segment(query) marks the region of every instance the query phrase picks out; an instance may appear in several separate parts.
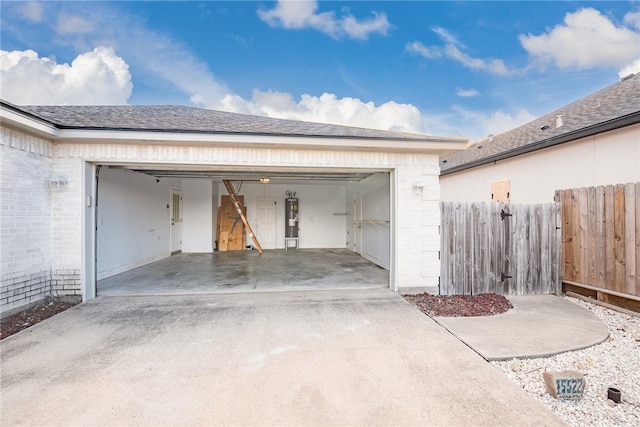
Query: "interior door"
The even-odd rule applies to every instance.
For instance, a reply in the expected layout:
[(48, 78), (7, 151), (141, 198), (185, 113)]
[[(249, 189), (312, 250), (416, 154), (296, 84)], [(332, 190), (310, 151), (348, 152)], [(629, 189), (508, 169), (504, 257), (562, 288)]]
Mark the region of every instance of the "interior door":
[(276, 249), (276, 198), (258, 197), (257, 202), (256, 236), (260, 243), (263, 249)]
[(353, 224), (354, 252), (361, 254), (362, 248), (362, 192), (357, 192), (354, 196), (354, 220)]
[(182, 191), (179, 189), (171, 188), (171, 195), (170, 211), (171, 221), (171, 254), (181, 253), (182, 243)]

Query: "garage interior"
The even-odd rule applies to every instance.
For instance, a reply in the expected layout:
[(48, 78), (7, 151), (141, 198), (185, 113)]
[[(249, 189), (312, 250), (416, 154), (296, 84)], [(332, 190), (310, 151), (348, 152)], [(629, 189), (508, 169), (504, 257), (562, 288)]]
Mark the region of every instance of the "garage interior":
[[(96, 219), (97, 295), (112, 295), (193, 293), (389, 287), (391, 215), (390, 171), (384, 170), (318, 168), (254, 169), (250, 171), (232, 167), (119, 164), (99, 166)], [(234, 209), (223, 180), (229, 180), (238, 196), (244, 216), (257, 242)]]

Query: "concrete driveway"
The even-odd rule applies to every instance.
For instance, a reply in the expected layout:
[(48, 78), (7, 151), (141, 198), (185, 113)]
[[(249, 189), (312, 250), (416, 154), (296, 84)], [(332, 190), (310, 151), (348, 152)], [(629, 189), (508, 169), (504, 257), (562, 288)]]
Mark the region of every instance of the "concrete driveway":
[(435, 322), (387, 289), (180, 296), (102, 297), (76, 307), (1, 342), (1, 425), (459, 425), (562, 425), (562, 421)]

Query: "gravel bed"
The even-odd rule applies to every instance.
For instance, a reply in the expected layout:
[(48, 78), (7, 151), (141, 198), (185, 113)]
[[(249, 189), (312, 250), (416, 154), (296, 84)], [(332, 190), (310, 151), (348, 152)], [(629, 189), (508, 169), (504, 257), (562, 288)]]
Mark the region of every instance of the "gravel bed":
[[(569, 352), (545, 358), (529, 359), (518, 359), (490, 363), (519, 385), (533, 397), (539, 400), (570, 425), (577, 426), (640, 426), (640, 317), (628, 315), (577, 299), (565, 297), (570, 301), (590, 310), (607, 325), (611, 336), (602, 343), (583, 350)], [(557, 400), (546, 392), (542, 376), (543, 371), (559, 371), (562, 370), (576, 370), (585, 375), (586, 385), (582, 399), (575, 401)], [(607, 400), (607, 390), (610, 386), (621, 390), (622, 399), (619, 405)]]

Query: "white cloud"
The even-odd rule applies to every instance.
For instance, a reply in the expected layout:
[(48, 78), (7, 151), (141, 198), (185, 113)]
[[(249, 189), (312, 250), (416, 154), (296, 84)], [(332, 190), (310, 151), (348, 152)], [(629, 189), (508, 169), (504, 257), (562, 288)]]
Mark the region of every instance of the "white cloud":
[(500, 110), (489, 112), (464, 109), (464, 108), (454, 105), (453, 110), (458, 113), (464, 122), (461, 126), (464, 129), (463, 134), (468, 137), (477, 140), (484, 138), (490, 134), (496, 135), (534, 120), (536, 117), (525, 109), (521, 109), (513, 112), (507, 112)]
[(386, 35), (391, 26), (385, 13), (372, 12), (373, 16), (367, 19), (359, 20), (352, 15), (348, 13), (338, 19), (335, 15), (335, 11), (318, 13), (318, 1), (284, 1), (280, 0), (273, 9), (258, 9), (258, 17), (273, 28), (281, 27), (287, 29), (312, 29), (330, 36), (335, 39), (339, 39), (345, 36), (359, 40), (367, 40), (371, 34), (377, 34)]
[(435, 59), (443, 56), (455, 61), (470, 69), (485, 71), (497, 75), (509, 75), (512, 71), (507, 68), (502, 59), (487, 58), (485, 59), (473, 57), (464, 52), (465, 46), (461, 43), (451, 34), (446, 29), (439, 27), (431, 29), (444, 41), (444, 46), (427, 46), (418, 41), (414, 41), (407, 44), (405, 48), (408, 52), (417, 54), (428, 59)]
[[(132, 24), (119, 28), (117, 42), (123, 55), (131, 65), (155, 79), (160, 79), (171, 84), (182, 92), (187, 94), (193, 102), (213, 108), (221, 108), (221, 99), (232, 91), (214, 75), (207, 64), (195, 56), (189, 48), (167, 35), (146, 29), (142, 26)], [(140, 79), (145, 76), (135, 76)]]
[[(151, 86), (171, 86), (183, 93), (195, 103), (218, 108), (223, 97), (231, 90), (212, 73), (208, 65), (194, 54), (191, 49), (170, 35), (150, 29), (134, 15), (124, 15), (115, 7), (104, 7), (101, 3), (79, 4), (71, 15), (67, 9), (62, 9), (57, 16), (51, 11), (51, 19), (58, 23), (57, 30), (63, 30), (57, 37), (58, 42), (73, 46), (78, 51), (83, 52), (97, 45), (113, 47), (132, 69), (136, 71), (136, 79), (147, 82)], [(77, 21), (77, 26), (69, 24)]]
[(385, 13), (372, 12), (373, 16), (374, 17), (360, 21), (351, 15), (347, 15), (342, 19), (341, 26), (345, 33), (351, 38), (359, 40), (364, 40), (368, 39), (369, 35), (373, 33), (377, 34), (386, 35), (390, 29), (390, 25), (388, 21)]
[[(520, 35), (519, 39), (522, 45), (539, 65), (552, 64), (562, 69), (578, 69), (622, 67), (637, 58), (640, 44), (640, 33), (626, 27), (616, 25), (609, 19), (593, 8), (585, 8), (566, 15), (563, 23), (540, 35)], [(638, 17), (633, 14), (628, 14), (625, 21), (637, 25)]]
[(320, 96), (302, 95), (299, 101), (295, 101), (291, 95), (287, 93), (272, 91), (262, 91), (254, 89), (251, 100), (246, 100), (236, 95), (229, 94), (222, 100), (223, 110), (241, 113), (259, 115), (275, 118), (298, 120), (398, 131), (413, 132), (422, 132), (421, 125), (421, 113), (415, 106), (408, 104), (401, 104), (391, 101), (377, 106), (372, 102), (364, 102), (356, 98), (349, 97), (339, 98), (334, 94), (325, 93)]
[(636, 11), (638, 12), (629, 12), (624, 16), (623, 21), (623, 22), (629, 26), (634, 27), (639, 30), (640, 30), (640, 11)]
[(422, 56), (428, 59), (433, 59), (438, 58), (442, 56), (442, 49), (437, 46), (427, 46), (422, 43), (418, 41), (414, 41), (406, 44), (406, 49), (408, 52), (417, 54)]
[(447, 44), (460, 45), (460, 46), (464, 47), (458, 40), (457, 38), (444, 28), (440, 27), (435, 27), (431, 29), (435, 33)]
[(35, 22), (42, 22), (44, 14), (44, 9), (42, 4), (38, 2), (25, 2), (18, 5), (17, 9), (18, 13), (24, 18), (30, 21)]
[(56, 30), (60, 34), (88, 33), (91, 33), (94, 29), (93, 23), (86, 19), (78, 15), (74, 15), (60, 14), (58, 17), (58, 21)]
[(80, 55), (70, 64), (59, 64), (49, 58), (40, 58), (34, 50), (18, 51), (0, 51), (0, 81), (2, 88), (2, 98), (17, 104), (29, 104), (56, 105), (73, 104), (77, 105), (100, 104), (110, 105), (125, 104), (130, 96), (133, 88), (129, 68), (122, 58), (118, 57), (112, 48), (98, 47), (92, 51)]
[(502, 59), (484, 59), (474, 58), (463, 52), (454, 44), (448, 44), (445, 48), (445, 55), (450, 58), (457, 61), (467, 68), (485, 71), (498, 75), (505, 75), (510, 74)]
[(472, 88), (470, 89), (456, 88), (456, 95), (460, 97), (475, 97), (480, 95), (479, 91), (476, 91), (478, 90)]
[(640, 58), (639, 58), (635, 60), (635, 61), (628, 65), (622, 68), (618, 73), (619, 77), (622, 78), (632, 74), (640, 73)]

